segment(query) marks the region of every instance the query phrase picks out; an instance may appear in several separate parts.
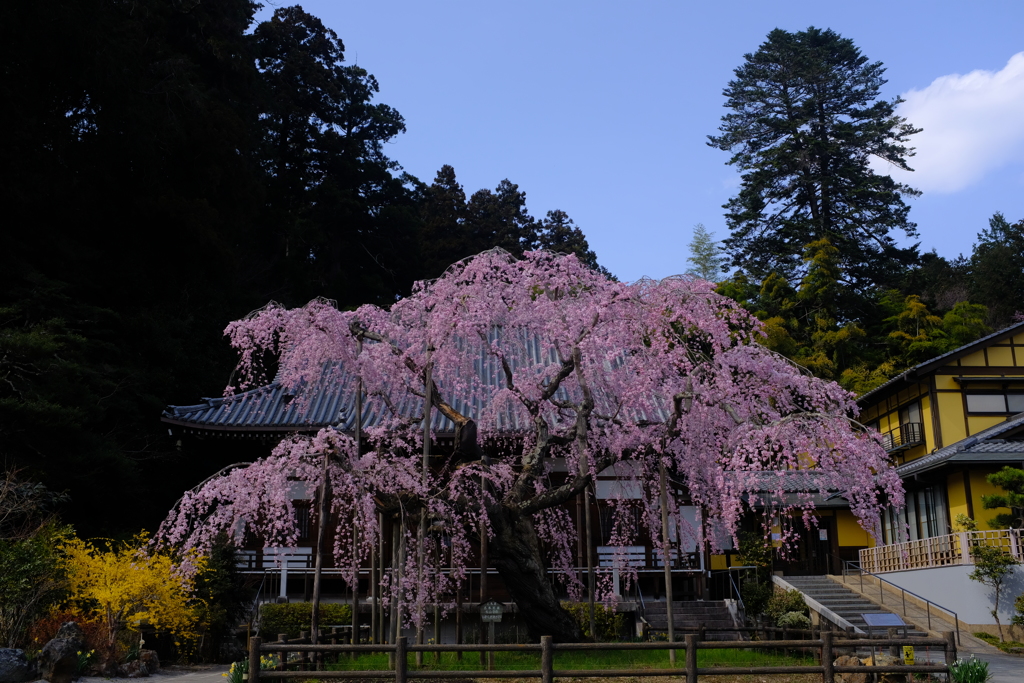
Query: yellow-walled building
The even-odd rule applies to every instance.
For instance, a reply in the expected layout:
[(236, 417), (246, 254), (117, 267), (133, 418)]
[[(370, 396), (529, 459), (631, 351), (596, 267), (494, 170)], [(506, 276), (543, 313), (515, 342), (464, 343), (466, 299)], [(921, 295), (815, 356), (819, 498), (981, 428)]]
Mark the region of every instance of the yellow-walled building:
[(887, 544), (899, 541), (897, 532), (905, 522), (912, 540), (951, 534), (956, 516), (962, 513), (978, 521), (979, 530), (989, 528), (986, 521), (1007, 509), (984, 510), (981, 497), (998, 491), (985, 478), (1005, 466), (1024, 467), (1024, 323), (1019, 323), (916, 366), (858, 399), (863, 423), (879, 431), (906, 488), (906, 508), (888, 512), (883, 524), (883, 538), (877, 542)]

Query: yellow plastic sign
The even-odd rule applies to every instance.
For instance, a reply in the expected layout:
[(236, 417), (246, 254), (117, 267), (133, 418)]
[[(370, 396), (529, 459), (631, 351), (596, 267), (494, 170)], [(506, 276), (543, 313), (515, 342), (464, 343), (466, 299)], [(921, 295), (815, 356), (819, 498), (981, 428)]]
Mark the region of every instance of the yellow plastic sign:
[(914, 665), (915, 658), (914, 651), (914, 647), (905, 645), (903, 648), (903, 657), (905, 665)]

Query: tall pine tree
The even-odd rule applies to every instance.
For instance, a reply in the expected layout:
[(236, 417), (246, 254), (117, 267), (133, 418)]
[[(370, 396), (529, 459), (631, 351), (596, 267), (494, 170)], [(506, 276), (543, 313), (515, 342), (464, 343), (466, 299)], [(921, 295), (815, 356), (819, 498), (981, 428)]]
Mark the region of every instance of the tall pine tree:
[(730, 112), (722, 117), (719, 136), (709, 136), (709, 145), (733, 153), (729, 162), (742, 172), (741, 190), (724, 208), (731, 235), (725, 242), (734, 264), (760, 280), (774, 270), (795, 285), (807, 271), (802, 256), (808, 244), (826, 238), (837, 250), (842, 282), (861, 292), (885, 284), (918, 258), (916, 246), (902, 249), (891, 234), (895, 229), (916, 237), (916, 226), (907, 217), (909, 209), (903, 198), (919, 192), (871, 169), (868, 161), (874, 156), (903, 169), (913, 151), (905, 145), (917, 130), (894, 112), (899, 101), (878, 100), (885, 70), (880, 62), (871, 63), (851, 41), (831, 31), (811, 28), (795, 34), (776, 28), (754, 54), (748, 54), (724, 92)]

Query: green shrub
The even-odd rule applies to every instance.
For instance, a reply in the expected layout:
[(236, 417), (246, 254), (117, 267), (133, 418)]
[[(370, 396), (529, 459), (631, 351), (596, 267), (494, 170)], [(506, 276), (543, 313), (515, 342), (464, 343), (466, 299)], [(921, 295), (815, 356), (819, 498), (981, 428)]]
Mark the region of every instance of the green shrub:
[[(598, 603), (595, 606), (595, 622), (600, 640), (605, 642), (618, 640), (625, 624), (625, 614), (618, 613), (602, 604)], [(587, 638), (591, 638), (589, 603), (578, 603), (562, 602), (562, 607), (571, 614)]]
[(741, 594), (744, 604), (746, 615), (749, 617), (755, 617), (763, 614), (773, 594), (773, 586), (770, 582), (749, 580), (742, 583), (741, 588)]
[(784, 590), (779, 587), (775, 587), (775, 591), (769, 600), (764, 612), (771, 620), (774, 624), (778, 625), (781, 618), (788, 613), (795, 612), (804, 615), (808, 615), (809, 611), (801, 593), (795, 590)]
[[(274, 640), (280, 632), (287, 634), (289, 638), (297, 638), (301, 631), (310, 631), (312, 604), (308, 603), (291, 603), (279, 604), (267, 603), (261, 606), (261, 625), (260, 632), (265, 640)], [(321, 627), (351, 624), (351, 606), (333, 603), (320, 603), (320, 621)]]
[(778, 627), (805, 629), (809, 629), (811, 625), (810, 617), (798, 611), (792, 611), (784, 614), (778, 618), (777, 623)]
[(1011, 623), (1018, 626), (1024, 626), (1024, 592), (1015, 599), (1014, 605), (1016, 614), (1012, 618)]

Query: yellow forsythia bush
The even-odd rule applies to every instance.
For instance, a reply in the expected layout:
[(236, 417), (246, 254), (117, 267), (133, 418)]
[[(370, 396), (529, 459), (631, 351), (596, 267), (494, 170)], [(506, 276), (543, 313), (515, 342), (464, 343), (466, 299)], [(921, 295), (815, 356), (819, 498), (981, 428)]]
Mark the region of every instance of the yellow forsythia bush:
[(61, 546), (70, 595), (69, 601), (85, 613), (90, 613), (103, 620), (107, 628), (107, 662), (111, 664), (116, 657), (117, 637), (123, 627), (133, 628), (145, 623), (159, 631), (168, 632), (179, 638), (193, 636), (196, 631), (199, 612), (194, 594), (194, 577), (205, 567), (205, 558), (190, 555), (185, 563), (176, 562), (171, 556), (148, 547), (146, 533), (140, 533), (128, 542), (103, 541), (98, 544), (74, 538), (66, 540)]

